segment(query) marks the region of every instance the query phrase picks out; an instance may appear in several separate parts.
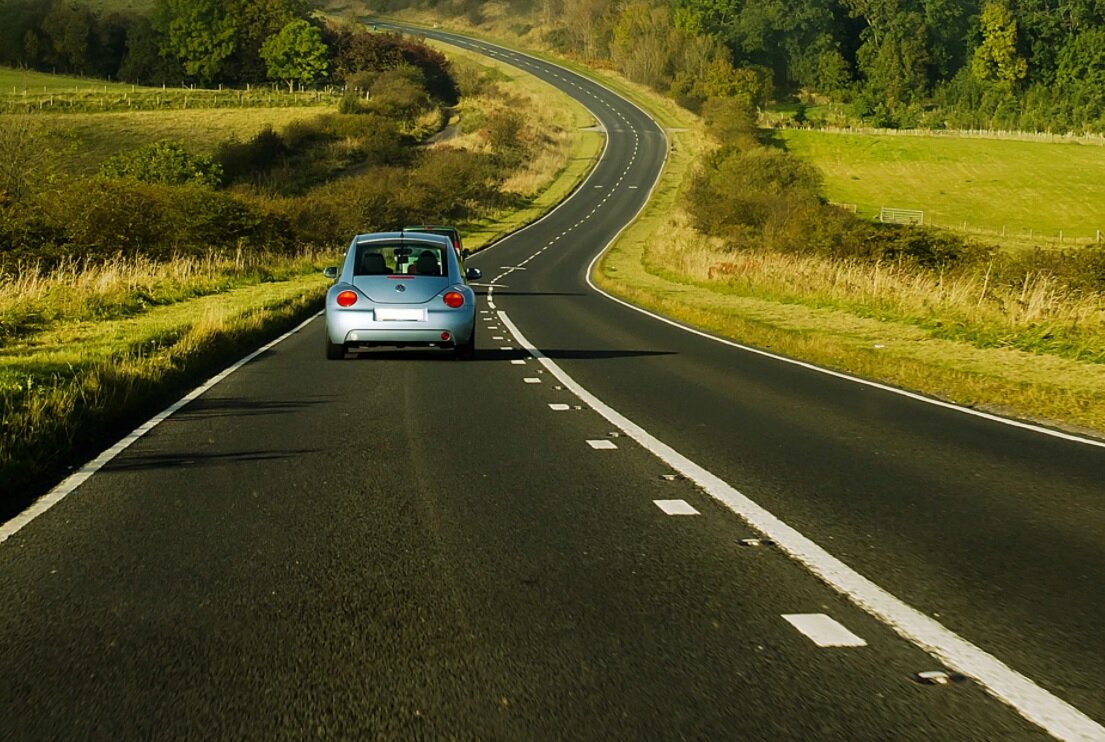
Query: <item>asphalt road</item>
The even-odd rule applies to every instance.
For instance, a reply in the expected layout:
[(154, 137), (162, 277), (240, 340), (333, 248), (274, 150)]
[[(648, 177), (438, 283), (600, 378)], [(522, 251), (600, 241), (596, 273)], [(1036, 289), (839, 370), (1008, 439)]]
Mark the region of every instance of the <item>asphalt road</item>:
[[(465, 364), (421, 352), (375, 351), (339, 362), (324, 361), (321, 320), (310, 323), (232, 374), (137, 441), (59, 503), (0, 544), (0, 735), (11, 739), (364, 737), (411, 738), (1031, 739), (1046, 734), (989, 693), (984, 678), (925, 686), (911, 676), (946, 665), (843, 597), (776, 546), (739, 543), (760, 533), (641, 444), (643, 430), (749, 497), (885, 590), (1089, 716), (1049, 726), (1095, 739), (1105, 718), (1101, 574), (1105, 574), (1105, 449), (981, 419), (721, 344), (647, 317), (597, 294), (585, 281), (588, 262), (640, 206), (664, 157), (666, 139), (647, 117), (606, 90), (547, 64), (496, 52), (586, 101), (609, 133), (604, 159), (574, 197), (546, 219), (472, 259), (493, 287), (482, 296), (478, 359)], [(858, 646), (819, 646), (806, 614), (842, 633), (826, 637)], [(658, 505), (673, 501), (698, 513), (670, 516)], [(605, 404), (638, 426), (614, 426)], [(562, 374), (593, 395), (580, 398)]]

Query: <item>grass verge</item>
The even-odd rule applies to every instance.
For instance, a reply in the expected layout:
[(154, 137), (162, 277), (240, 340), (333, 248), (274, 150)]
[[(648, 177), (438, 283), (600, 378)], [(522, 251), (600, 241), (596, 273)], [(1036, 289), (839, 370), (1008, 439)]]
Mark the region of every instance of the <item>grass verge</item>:
[[(895, 321), (816, 302), (816, 295), (799, 296), (795, 290), (787, 300), (772, 295), (769, 284), (779, 281), (768, 260), (764, 272), (744, 276), (742, 289), (725, 290), (707, 281), (693, 281), (653, 263), (649, 247), (658, 237), (630, 231), (604, 257), (594, 277), (601, 288), (630, 302), (740, 343), (969, 406), (1100, 436), (1105, 429), (1105, 365), (1007, 347), (979, 347), (974, 343), (941, 338), (933, 330), (905, 320)], [(662, 218), (664, 239), (679, 239), (680, 224)], [(648, 229), (647, 219), (641, 220), (641, 230)]]
[(138, 315), (105, 320), (64, 321), (7, 346), (0, 355), (0, 406), (5, 411), (0, 436), (0, 518), (19, 512), (41, 488), (61, 479), (64, 465), (73, 465), (96, 450), (93, 444), (129, 430), (154, 409), (243, 354), (242, 348), (251, 347), (317, 310), (328, 283), (311, 265), (310, 273), (274, 283), (259, 283), (153, 308)]

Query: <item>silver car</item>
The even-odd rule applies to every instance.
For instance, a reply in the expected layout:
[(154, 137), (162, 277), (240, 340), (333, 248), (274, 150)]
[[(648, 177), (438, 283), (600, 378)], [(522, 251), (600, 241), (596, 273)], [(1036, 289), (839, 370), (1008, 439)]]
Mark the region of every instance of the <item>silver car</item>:
[(327, 294), (325, 306), (326, 336), (326, 357), (333, 360), (342, 359), (350, 349), (380, 346), (413, 347), (433, 347), (453, 349), (458, 358), (471, 358), (475, 351), (476, 295), (466, 281), (479, 279), (482, 273), (476, 268), (463, 269), (448, 237), (429, 233), (388, 232), (358, 235), (353, 239), (341, 267), (326, 268), (325, 274), (336, 281)]

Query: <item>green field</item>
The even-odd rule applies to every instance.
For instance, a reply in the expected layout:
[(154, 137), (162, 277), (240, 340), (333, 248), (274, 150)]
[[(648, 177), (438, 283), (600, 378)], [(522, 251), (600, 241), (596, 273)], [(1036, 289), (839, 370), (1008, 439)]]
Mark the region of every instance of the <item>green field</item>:
[(1004, 233), (1009, 243), (1028, 240), (1057, 241), (1062, 232), (1064, 244), (1093, 241), (1099, 229), (1105, 232), (1105, 145), (949, 137), (836, 133), (805, 130), (781, 130), (781, 136), (790, 152), (816, 164), (824, 174), (827, 196), (834, 202), (857, 205), (859, 216), (875, 217), (881, 207), (924, 210), (927, 224), (987, 234), (999, 239)]
[(25, 91), (37, 93), (47, 92), (64, 93), (95, 91), (117, 92), (131, 90), (132, 86), (128, 84), (107, 82), (99, 79), (50, 74), (31, 70), (0, 67), (0, 95), (21, 95)]
[[(95, 173), (104, 159), (119, 152), (161, 140), (180, 140), (195, 153), (209, 153), (220, 143), (232, 138), (248, 140), (268, 124), (278, 131), (292, 122), (312, 118), (328, 111), (337, 110), (335, 106), (281, 108), (223, 108), (91, 114), (87, 113), (34, 115), (31, 119), (54, 150), (65, 154), (58, 162), (62, 169), (73, 175), (87, 175)], [(8, 116), (0, 113), (0, 127)]]

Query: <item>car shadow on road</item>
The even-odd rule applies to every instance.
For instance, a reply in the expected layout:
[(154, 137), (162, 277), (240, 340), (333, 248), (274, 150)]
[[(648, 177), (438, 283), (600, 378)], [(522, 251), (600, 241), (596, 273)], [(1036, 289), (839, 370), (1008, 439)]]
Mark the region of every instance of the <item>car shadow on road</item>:
[[(494, 297), (511, 296), (518, 297), (541, 296), (587, 296), (582, 292), (536, 292), (518, 291), (502, 290), (497, 288), (492, 295)], [(477, 295), (482, 298), (487, 298), (487, 291), (477, 289)]]
[(338, 398), (334, 395), (326, 395), (313, 398), (298, 398), (294, 400), (262, 400), (237, 397), (214, 398), (204, 397), (195, 400), (177, 413), (173, 418), (180, 420), (199, 418), (240, 417), (281, 414), (298, 411), (313, 406), (328, 404)]
[(306, 454), (318, 453), (322, 449), (288, 449), (282, 450), (264, 449), (262, 450), (202, 453), (193, 452), (174, 454), (126, 455), (115, 459), (103, 467), (102, 472), (118, 472), (219, 465), (270, 461), (297, 457)]
[[(402, 349), (387, 348), (389, 349), (362, 349), (348, 353), (345, 360), (378, 361), (392, 361), (457, 362), (453, 350), (429, 349), (420, 348)], [(620, 358), (675, 355), (674, 351), (628, 350), (541, 349), (539, 353), (553, 360), (606, 360)], [(474, 357), (465, 362), (497, 362), (532, 358), (531, 354), (523, 348), (482, 348), (477, 346)]]
[[(540, 354), (553, 360), (607, 360), (621, 358), (675, 355), (675, 351), (631, 350), (596, 350), (574, 349), (539, 349)], [(531, 358), (530, 353), (522, 349), (503, 350), (491, 349), (477, 349), (476, 360), (486, 361), (509, 360), (520, 358)]]

